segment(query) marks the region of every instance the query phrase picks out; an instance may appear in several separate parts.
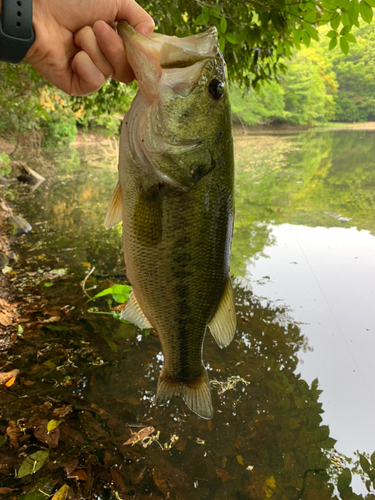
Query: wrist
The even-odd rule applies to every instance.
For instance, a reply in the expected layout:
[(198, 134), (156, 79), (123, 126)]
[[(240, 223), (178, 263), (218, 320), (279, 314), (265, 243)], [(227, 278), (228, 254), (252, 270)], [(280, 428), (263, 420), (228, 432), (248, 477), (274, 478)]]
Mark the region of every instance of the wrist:
[(22, 61), (34, 41), (34, 33), (32, 25), (32, 0), (2, 0), (1, 4), (0, 21), (0, 60), (13, 63), (18, 63)]

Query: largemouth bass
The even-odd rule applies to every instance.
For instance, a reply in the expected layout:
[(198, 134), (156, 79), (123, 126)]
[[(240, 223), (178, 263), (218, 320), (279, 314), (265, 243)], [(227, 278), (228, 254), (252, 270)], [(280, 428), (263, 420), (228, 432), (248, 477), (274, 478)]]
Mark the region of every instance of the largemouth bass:
[(132, 286), (132, 294), (122, 313), (123, 318), (143, 328), (153, 327), (159, 335), (164, 358), (164, 365), (158, 380), (155, 404), (164, 404), (173, 396), (181, 396), (190, 409), (203, 418), (213, 418), (213, 408), (209, 383), (202, 359), (203, 342), (207, 326), (220, 347), (228, 346), (234, 336), (236, 323), (233, 293), (229, 273), (229, 265), (234, 213), (233, 188), (234, 166), (230, 108), (224, 59), (218, 48), (216, 29), (181, 39), (154, 33), (149, 39), (139, 34), (126, 23), (119, 23), (118, 30), (125, 44), (128, 59), (139, 85), (139, 90), (123, 122), (120, 142), (119, 181), (109, 204), (105, 224), (107, 228), (123, 220), (123, 244), (127, 277)]

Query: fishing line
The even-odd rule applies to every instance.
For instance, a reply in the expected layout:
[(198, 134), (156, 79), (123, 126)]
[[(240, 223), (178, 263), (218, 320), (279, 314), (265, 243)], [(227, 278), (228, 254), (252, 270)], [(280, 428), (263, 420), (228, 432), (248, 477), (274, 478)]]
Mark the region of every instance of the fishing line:
[(331, 314), (338, 329), (350, 353), (355, 365), (357, 368), (359, 373), (362, 378), (365, 385), (370, 395), (370, 397), (375, 403), (375, 399), (372, 394), (364, 376), (355, 358), (353, 353), (350, 348), (349, 344), (345, 337), (336, 317), (323, 291), (310, 263), (306, 255), (300, 242), (293, 229), (292, 225), (290, 225), (291, 230), (298, 244), (305, 259), (318, 286)]

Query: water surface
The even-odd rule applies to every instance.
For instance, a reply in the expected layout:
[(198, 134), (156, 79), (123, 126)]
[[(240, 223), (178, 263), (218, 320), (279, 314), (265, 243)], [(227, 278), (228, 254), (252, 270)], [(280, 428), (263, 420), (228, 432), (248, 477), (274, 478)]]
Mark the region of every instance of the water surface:
[[(104, 298), (86, 305), (81, 283), (90, 268), (96, 267), (85, 286), (90, 296), (109, 285), (125, 281), (119, 228), (106, 232), (102, 226), (107, 202), (116, 183), (116, 147), (112, 144), (96, 149), (93, 145), (52, 153), (53, 176), (31, 195), (24, 192), (18, 208), (33, 225), (33, 232), (19, 243), (18, 251), (28, 274), (14, 275), (27, 311), (33, 313), (40, 323), (25, 327), (26, 348), (20, 341), (11, 354), (12, 367), (21, 369), (21, 379), (8, 394), (9, 400), (3, 419), (31, 418), (28, 412), (40, 413), (47, 397), (51, 406), (45, 417), (49, 420), (52, 410), (71, 403), (73, 411), (66, 417), (59, 447), (50, 451), (50, 474), (65, 482), (63, 462), (51, 460), (54, 453), (66, 458), (79, 457), (80, 465), (92, 478), (91, 490), (85, 481), (79, 487), (68, 481), (76, 497), (82, 491), (96, 498), (167, 497), (179, 499), (295, 499), (374, 498), (375, 462), (375, 435), (373, 421), (375, 402), (373, 353), (375, 326), (374, 290), (375, 266), (375, 136), (371, 132), (345, 131), (282, 135), (236, 137), (236, 216), (231, 265), (236, 288), (238, 331), (230, 347), (221, 351), (210, 336), (205, 339), (204, 358), (212, 384), (216, 417), (209, 423), (190, 413), (181, 401), (175, 400), (164, 407), (153, 407), (152, 400), (162, 362), (159, 340), (153, 335), (144, 336), (134, 326), (123, 324), (106, 315), (89, 313), (92, 304), (107, 313), (114, 304)], [(141, 426), (154, 426), (162, 446), (152, 439), (131, 446), (122, 444)], [(82, 437), (80, 444), (66, 437), (72, 429)], [(41, 445), (34, 437), (30, 441), (34, 451)], [(121, 483), (113, 470), (119, 473), (126, 488), (121, 492)], [(38, 472), (41, 482), (45, 476), (43, 468)], [(350, 468), (355, 478), (350, 487)], [(38, 347), (37, 364), (33, 345)]]

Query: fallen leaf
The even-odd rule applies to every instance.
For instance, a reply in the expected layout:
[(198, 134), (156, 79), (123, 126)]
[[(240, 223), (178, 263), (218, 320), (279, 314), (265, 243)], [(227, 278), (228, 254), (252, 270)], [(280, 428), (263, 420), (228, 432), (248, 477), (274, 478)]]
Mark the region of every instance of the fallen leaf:
[(19, 478), (26, 477), (24, 476), (30, 475), (38, 471), (44, 464), (49, 454), (49, 450), (41, 450), (31, 455), (24, 460), (21, 465), (18, 471), (17, 476)]
[(231, 477), (225, 469), (216, 468), (215, 471), (216, 475), (218, 476), (223, 484), (230, 480), (235, 479)]
[(152, 476), (155, 484), (158, 489), (167, 497), (168, 497), (170, 493), (166, 482), (160, 469), (154, 468), (156, 469), (152, 469)]
[(20, 430), (19, 426), (15, 421), (11, 420), (9, 420), (7, 429), (6, 430), (6, 434), (10, 442), (10, 447), (13, 448), (18, 448), (19, 446), (19, 439), (22, 435), (22, 431)]
[(34, 430), (34, 436), (40, 441), (44, 443), (53, 448), (57, 446), (60, 436), (60, 430), (58, 427), (50, 431), (49, 432), (47, 428), (48, 422), (47, 420), (43, 420)]
[(5, 315), (4, 313), (0, 312), (0, 324), (5, 327), (10, 326), (12, 323)]
[(236, 458), (236, 459), (238, 463), (238, 464), (243, 466), (244, 464), (243, 457), (241, 455), (237, 455)]
[(66, 500), (67, 497), (69, 492), (70, 488), (67, 484), (64, 484), (54, 495), (52, 498), (52, 500)]
[(76, 478), (81, 481), (87, 481), (88, 477), (87, 478), (87, 474), (82, 468), (78, 468), (76, 469), (70, 473), (68, 477), (71, 478)]
[(117, 488), (119, 489), (122, 494), (126, 494), (127, 492), (122, 476), (120, 474), (116, 469), (112, 467), (111, 470), (111, 476)]
[(68, 414), (73, 411), (73, 409), (72, 405), (64, 405), (63, 407), (54, 409), (52, 414), (54, 417), (61, 418), (65, 417)]
[[(6, 384), (7, 388), (8, 387), (13, 384), (16, 377), (19, 373), (19, 369), (15, 369), (8, 372), (0, 373), (0, 385), (2, 384)], [(8, 383), (11, 379), (12, 380), (13, 378), (13, 381), (9, 386)]]
[(49, 433), (55, 429), (60, 425), (61, 421), (61, 420), (58, 421), (53, 419), (49, 421), (47, 425), (47, 429), (48, 433)]
[(152, 434), (155, 430), (155, 428), (150, 426), (151, 427), (148, 427), (144, 428), (137, 432), (134, 432), (132, 435), (124, 444), (125, 445), (135, 444), (135, 443), (140, 441)]
[(6, 494), (10, 493), (15, 490), (13, 488), (1, 487), (0, 488), (0, 494)]
[(64, 468), (67, 475), (69, 476), (71, 472), (75, 470), (77, 467), (79, 462), (78, 459), (73, 459), (68, 462), (61, 465), (64, 467)]

